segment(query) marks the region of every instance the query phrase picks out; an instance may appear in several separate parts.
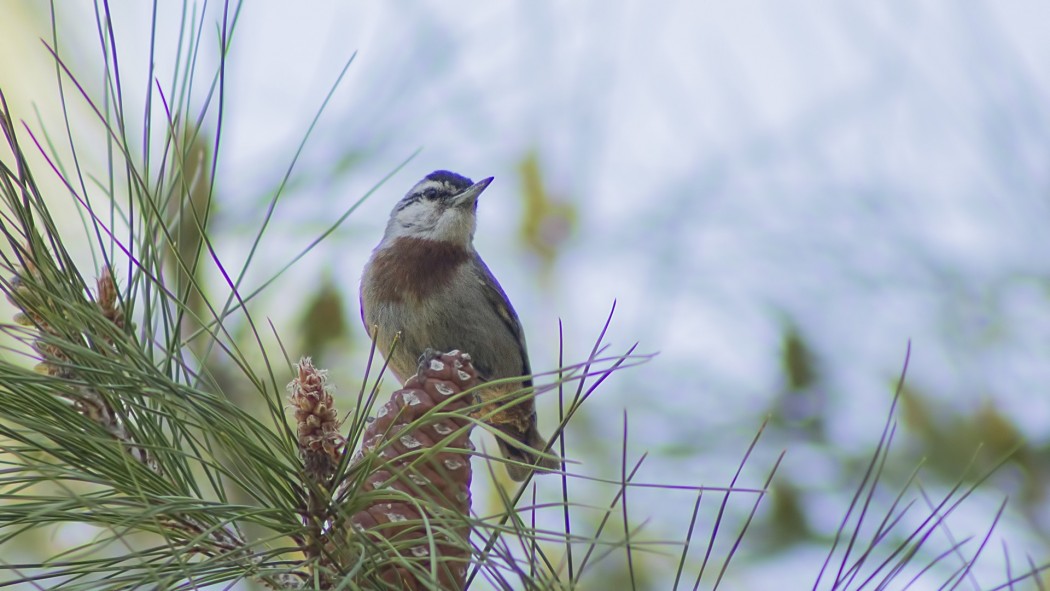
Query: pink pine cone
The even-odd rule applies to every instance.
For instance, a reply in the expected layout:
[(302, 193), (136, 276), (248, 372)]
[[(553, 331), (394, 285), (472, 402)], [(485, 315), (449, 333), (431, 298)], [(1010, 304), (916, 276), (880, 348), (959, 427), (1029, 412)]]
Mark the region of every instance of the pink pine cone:
[[(445, 354), (430, 352), (424, 355), (417, 373), (378, 410), (375, 420), (365, 429), (359, 463), (371, 452), (379, 449), (376, 469), (366, 477), (363, 491), (395, 490), (405, 494), (379, 501), (353, 515), (352, 523), (372, 536), (381, 537), (396, 546), (404, 559), (421, 561), (417, 570), (429, 572), (431, 541), (438, 554), (439, 580), (443, 589), (463, 589), (470, 556), (467, 540), (470, 530), (466, 521), (471, 507), (470, 486), (472, 478), (470, 455), (474, 448), (469, 439), (472, 427), (466, 409), (474, 403), (474, 397), (460, 394), (480, 383), (468, 354), (453, 351)], [(410, 590), (428, 588), (409, 571), (392, 564), (379, 574), (383, 580)], [(425, 510), (432, 529), (429, 533), (421, 520), (420, 507)], [(408, 429), (408, 425), (428, 414), (430, 418)], [(420, 504), (398, 499), (406, 496), (419, 500)]]

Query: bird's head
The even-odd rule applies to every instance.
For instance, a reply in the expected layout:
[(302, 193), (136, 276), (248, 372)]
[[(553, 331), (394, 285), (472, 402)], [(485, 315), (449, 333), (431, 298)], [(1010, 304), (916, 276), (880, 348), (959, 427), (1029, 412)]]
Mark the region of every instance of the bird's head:
[(432, 240), (446, 242), (465, 247), (471, 247), (476, 225), (477, 198), (492, 181), (492, 176), (475, 183), (468, 178), (448, 171), (439, 170), (431, 173), (413, 187), (397, 204), (392, 211), (383, 240), (387, 243), (402, 237)]

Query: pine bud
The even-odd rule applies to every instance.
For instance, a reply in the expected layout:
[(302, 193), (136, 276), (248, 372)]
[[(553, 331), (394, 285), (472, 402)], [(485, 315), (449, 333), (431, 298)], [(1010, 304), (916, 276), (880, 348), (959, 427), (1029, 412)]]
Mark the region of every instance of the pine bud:
[(324, 482), (329, 478), (339, 462), (346, 442), (344, 437), (340, 435), (338, 413), (334, 406), (333, 398), (327, 385), (327, 372), (316, 368), (309, 357), (303, 357), (297, 365), (297, 376), (289, 385), (289, 401), (295, 409), (298, 441), (307, 471), (315, 482)]

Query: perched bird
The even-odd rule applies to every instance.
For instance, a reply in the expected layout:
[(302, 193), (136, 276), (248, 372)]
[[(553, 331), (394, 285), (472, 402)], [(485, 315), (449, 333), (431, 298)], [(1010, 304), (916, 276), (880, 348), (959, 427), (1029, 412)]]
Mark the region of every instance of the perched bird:
[[(393, 208), (383, 237), (364, 269), (360, 291), (362, 320), (369, 335), (376, 331), (377, 348), (386, 356), (398, 335), (387, 365), (402, 384), (416, 372), (419, 355), (429, 348), (441, 351), (459, 350), (469, 354), (483, 382), (530, 375), (531, 371), (522, 326), (504, 291), (473, 246), (478, 197), (491, 182), (491, 177), (475, 183), (463, 176), (447, 171), (435, 171), (416, 184)], [(531, 378), (484, 387), (479, 394), (483, 403), (504, 397), (482, 408), (477, 415), (511, 439), (511, 444), (497, 437), (502, 456), (520, 464), (506, 464), (510, 477), (517, 481), (525, 480), (530, 470), (524, 463), (554, 470), (561, 464), (554, 458), (537, 456), (547, 445), (537, 430)], [(495, 409), (511, 401), (506, 395), (520, 391), (516, 404), (492, 414)]]

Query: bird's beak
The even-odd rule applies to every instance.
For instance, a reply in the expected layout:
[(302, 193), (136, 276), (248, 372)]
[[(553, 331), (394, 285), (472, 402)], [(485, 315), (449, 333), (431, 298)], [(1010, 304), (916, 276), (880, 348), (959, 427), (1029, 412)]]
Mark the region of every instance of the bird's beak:
[(453, 205), (457, 207), (473, 207), (479, 196), (487, 187), (492, 181), (494, 177), (489, 177), (478, 182), (472, 185), (453, 198)]

